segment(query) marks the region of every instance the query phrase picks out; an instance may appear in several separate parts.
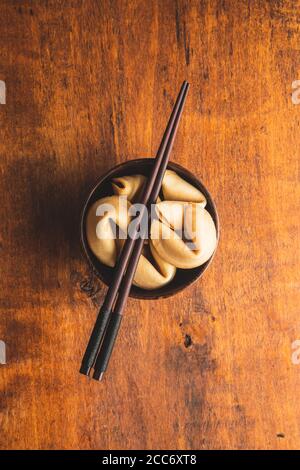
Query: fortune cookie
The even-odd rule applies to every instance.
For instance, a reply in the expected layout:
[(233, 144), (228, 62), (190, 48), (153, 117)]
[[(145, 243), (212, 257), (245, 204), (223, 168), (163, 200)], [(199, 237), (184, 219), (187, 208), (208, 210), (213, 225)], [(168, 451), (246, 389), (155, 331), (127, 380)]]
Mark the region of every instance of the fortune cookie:
[(129, 201), (133, 201), (140, 192), (146, 180), (146, 177), (142, 175), (136, 175), (132, 176), (127, 176), (114, 178), (112, 181), (112, 185), (114, 193), (119, 196), (126, 196)]
[[(198, 189), (180, 177), (173, 171), (167, 169), (162, 185), (163, 202), (158, 198), (155, 208), (156, 217), (151, 223), (149, 244), (145, 245), (137, 267), (134, 279), (134, 284), (141, 288), (150, 290), (162, 287), (168, 283), (174, 278), (177, 268), (185, 269), (194, 268), (204, 263), (212, 256), (217, 244), (217, 234), (215, 225), (212, 218), (206, 208), (206, 198)], [(132, 175), (115, 178), (112, 181), (113, 196), (106, 197), (95, 202), (88, 211), (86, 223), (87, 240), (92, 251), (99, 260), (107, 266), (114, 267), (126, 238), (129, 225), (134, 214), (130, 215), (131, 203), (137, 200), (147, 178), (142, 175)]]
[(95, 256), (104, 264), (111, 267), (114, 267), (117, 259), (119, 250), (121, 247), (121, 241), (116, 236), (117, 227), (126, 237), (128, 224), (130, 219), (128, 213), (128, 211), (130, 204), (125, 198), (120, 198), (117, 196), (110, 196), (96, 201), (90, 208), (87, 215), (86, 224), (86, 230), (87, 240), (90, 247)]
[[(139, 287), (149, 290), (161, 287), (169, 283), (174, 277), (176, 273), (176, 267), (173, 265), (165, 261), (151, 248), (152, 257), (148, 257), (143, 254), (141, 256), (137, 268), (134, 279), (134, 284)], [(153, 258), (154, 262), (155, 263), (150, 259)]]
[(189, 183), (183, 179), (175, 172), (171, 170), (166, 170), (165, 175), (163, 179), (162, 185), (162, 189), (164, 200), (172, 201), (176, 201), (195, 202), (200, 203), (204, 208), (206, 204), (206, 199), (204, 195), (199, 190)]
[(153, 220), (151, 226), (151, 239), (150, 243), (152, 248), (162, 259), (178, 268), (187, 269), (199, 266), (207, 261), (212, 255), (215, 249), (217, 242), (217, 235), (215, 225), (212, 218), (207, 210), (202, 207), (201, 203), (188, 203), (181, 201), (163, 201), (156, 205), (156, 210), (159, 218)]
[[(130, 205), (128, 201), (115, 195), (104, 198), (97, 201), (91, 206), (87, 214), (86, 227), (87, 240), (90, 247), (95, 256), (104, 264), (111, 267), (115, 266), (119, 254), (125, 241), (128, 226), (130, 219), (128, 212)], [(134, 284), (139, 287), (146, 289), (155, 289), (163, 286), (171, 281), (175, 275), (176, 271), (176, 267), (170, 264), (148, 249), (148, 253), (144, 252), (140, 257), (134, 279)], [(118, 233), (123, 235), (122, 239), (115, 237)]]

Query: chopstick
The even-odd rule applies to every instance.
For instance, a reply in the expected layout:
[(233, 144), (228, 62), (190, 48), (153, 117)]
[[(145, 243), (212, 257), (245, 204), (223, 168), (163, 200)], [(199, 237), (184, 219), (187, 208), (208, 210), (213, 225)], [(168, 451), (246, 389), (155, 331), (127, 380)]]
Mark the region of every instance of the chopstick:
[[(129, 295), (135, 273), (143, 247), (146, 227), (144, 227), (144, 231), (140, 234), (141, 236), (137, 240), (125, 274), (119, 290), (118, 296), (112, 313), (110, 316), (103, 340), (95, 365), (94, 370), (93, 379), (98, 380), (102, 380), (103, 375), (107, 368), (120, 326), (127, 299)], [(148, 205), (148, 209), (155, 203), (159, 195), (164, 175), (168, 164), (169, 158), (173, 145), (187, 95), (189, 84), (187, 84), (183, 94), (170, 136), (166, 148), (149, 200)]]
[(139, 215), (135, 220), (135, 226), (132, 237), (127, 237), (126, 241), (116, 266), (114, 276), (111, 284), (108, 289), (104, 302), (100, 310), (84, 355), (82, 361), (80, 372), (85, 375), (89, 375), (90, 371), (93, 366), (98, 355), (99, 350), (106, 328), (108, 324), (114, 303), (132, 252), (136, 241), (135, 236), (138, 230), (141, 221), (144, 216), (147, 204), (151, 195), (161, 164), (163, 160), (179, 109), (188, 87), (188, 83), (184, 81), (171, 114), (170, 118), (157, 153), (153, 168), (145, 186), (140, 202), (142, 208)]

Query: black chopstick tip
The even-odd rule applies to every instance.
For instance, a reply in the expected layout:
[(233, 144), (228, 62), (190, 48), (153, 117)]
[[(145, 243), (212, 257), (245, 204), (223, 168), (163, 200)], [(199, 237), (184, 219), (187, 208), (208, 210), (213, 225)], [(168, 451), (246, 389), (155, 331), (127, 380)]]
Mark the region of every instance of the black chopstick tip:
[(82, 364), (80, 369), (79, 371), (82, 375), (89, 376), (91, 369), (92, 368), (86, 365)]
[(104, 373), (102, 370), (102, 372), (95, 370), (93, 375), (93, 379), (98, 381), (102, 381), (103, 375), (104, 377)]

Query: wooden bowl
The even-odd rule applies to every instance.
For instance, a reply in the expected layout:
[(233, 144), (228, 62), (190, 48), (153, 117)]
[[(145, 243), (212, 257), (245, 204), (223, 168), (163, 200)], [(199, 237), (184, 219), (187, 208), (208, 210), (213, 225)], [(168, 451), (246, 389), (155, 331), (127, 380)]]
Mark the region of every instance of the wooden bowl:
[[(130, 160), (115, 167), (109, 171), (99, 180), (90, 193), (84, 206), (81, 219), (81, 240), (85, 254), (96, 275), (107, 285), (111, 283), (113, 275), (113, 268), (107, 267), (97, 259), (89, 247), (86, 236), (86, 218), (89, 208), (96, 200), (113, 194), (111, 183), (113, 178), (127, 175), (142, 174), (148, 176), (153, 165), (154, 159), (149, 158)], [(178, 269), (174, 278), (170, 283), (160, 288), (152, 290), (146, 290), (132, 285), (130, 293), (131, 297), (143, 299), (157, 299), (171, 296), (181, 291), (201, 277), (213, 258), (214, 254), (207, 262), (198, 267), (190, 269)], [(219, 239), (219, 221), (216, 207), (210, 194), (201, 181), (190, 172), (181, 166), (172, 162), (168, 163), (168, 169), (175, 171), (181, 177), (196, 187), (203, 193), (207, 200), (206, 208), (211, 215), (216, 226), (217, 234), (217, 239)]]

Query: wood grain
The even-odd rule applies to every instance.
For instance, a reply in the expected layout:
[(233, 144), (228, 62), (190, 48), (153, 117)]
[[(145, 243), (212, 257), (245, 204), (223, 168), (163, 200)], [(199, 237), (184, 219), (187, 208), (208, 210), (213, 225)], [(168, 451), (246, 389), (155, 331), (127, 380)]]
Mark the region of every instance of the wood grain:
[[(232, 449), (295, 449), (300, 447), (300, 365), (293, 365), (291, 343), (300, 337), (299, 136), (300, 107), (291, 102), (291, 83), (299, 77), (300, 1), (226, 0), (130, 0), (0, 1), (0, 79), (7, 83), (7, 104), (0, 106), (1, 229), (0, 338), (7, 343), (7, 365), (0, 365), (0, 448), (5, 449)], [(108, 375), (102, 384), (87, 380), (78, 373), (80, 360), (105, 289), (88, 271), (79, 245), (79, 218), (84, 199), (98, 177), (115, 164), (137, 157), (154, 155), (179, 86), (184, 78), (192, 84), (172, 159), (196, 173), (214, 195), (221, 221), (221, 240), (215, 260), (200, 282), (171, 299), (144, 302), (130, 299)]]

